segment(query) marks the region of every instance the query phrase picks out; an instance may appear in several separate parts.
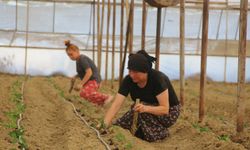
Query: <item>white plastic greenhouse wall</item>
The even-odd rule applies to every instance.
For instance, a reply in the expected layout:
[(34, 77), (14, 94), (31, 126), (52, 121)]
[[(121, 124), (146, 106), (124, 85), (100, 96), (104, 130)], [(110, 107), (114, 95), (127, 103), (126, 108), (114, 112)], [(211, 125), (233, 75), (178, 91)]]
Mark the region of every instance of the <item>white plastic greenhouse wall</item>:
[[(75, 73), (75, 63), (70, 60), (65, 53), (63, 41), (67, 39), (80, 47), (82, 53), (92, 58), (93, 36), (93, 7), (90, 3), (70, 2), (54, 2), (7, 0), (0, 0), (0, 72), (5, 72), (19, 74), (23, 74), (26, 72), (31, 75), (50, 75), (58, 73), (68, 76), (73, 76)], [(237, 82), (238, 64), (238, 50), (239, 28), (239, 10), (211, 9), (209, 12), (209, 25), (208, 34), (209, 42), (208, 47), (207, 76), (216, 81)], [(172, 79), (179, 79), (179, 7), (163, 8), (162, 20), (161, 39), (160, 70), (166, 73)], [(200, 54), (202, 26), (202, 9), (186, 8), (185, 13), (185, 54), (185, 76), (188, 77), (200, 73)], [(146, 50), (154, 56), (156, 28), (156, 17), (157, 9), (148, 6), (146, 29)], [(139, 50), (141, 46), (142, 8), (136, 5), (134, 16), (134, 36), (133, 51)], [(119, 57), (120, 13), (120, 6), (117, 6), (116, 15), (116, 51), (115, 62), (116, 66), (115, 77), (118, 78), (119, 72)], [(247, 41), (246, 80), (250, 82), (250, 15), (248, 15), (247, 36)], [(107, 8), (105, 8), (103, 37), (103, 52), (106, 48)], [(104, 78), (105, 58), (104, 51), (103, 53), (101, 74)], [(110, 35), (112, 35), (112, 18), (111, 16), (110, 29)], [(109, 75), (111, 79), (111, 68), (107, 68)], [(124, 35), (126, 31), (126, 24), (124, 24)], [(228, 1), (233, 4), (238, 1)], [(109, 42), (111, 47), (112, 41), (110, 38)], [(110, 49), (109, 58), (111, 58), (111, 48)], [(95, 53), (95, 62), (97, 57), (97, 53)], [(25, 62), (25, 56), (27, 56), (27, 62)], [(111, 64), (111, 59), (109, 59), (109, 64)], [(94, 44), (97, 45), (96, 39)], [(228, 45), (225, 46), (226, 41)]]

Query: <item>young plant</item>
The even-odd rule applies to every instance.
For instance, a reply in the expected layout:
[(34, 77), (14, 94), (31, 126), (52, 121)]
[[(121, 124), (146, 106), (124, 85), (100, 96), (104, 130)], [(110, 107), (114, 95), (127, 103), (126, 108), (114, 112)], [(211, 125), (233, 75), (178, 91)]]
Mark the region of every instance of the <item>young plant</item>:
[(20, 129), (16, 129), (9, 133), (10, 136), (12, 137), (13, 141), (11, 142), (16, 143), (18, 142), (20, 146), (21, 149), (28, 149), (28, 147), (25, 140), (24, 141), (23, 135), (24, 131), (21, 127)]
[(115, 135), (115, 137), (114, 137), (117, 142), (121, 143), (122, 146), (123, 144), (122, 149), (128, 150), (133, 149), (133, 144), (129, 141), (126, 139), (125, 135), (118, 131)]
[(59, 95), (63, 98), (65, 98), (65, 95), (63, 90), (58, 86), (57, 86), (51, 78), (48, 78), (48, 82), (57, 90)]
[(195, 129), (199, 130), (199, 132), (208, 132), (209, 130), (209, 128), (207, 127), (203, 127), (201, 126), (197, 123), (193, 124), (192, 124)]
[(222, 135), (218, 136), (218, 138), (219, 140), (228, 141), (230, 140), (230, 136), (228, 135)]
[(8, 118), (9, 118), (10, 122), (6, 123), (2, 123), (5, 127), (13, 129), (9, 134), (12, 140), (12, 143), (17, 143), (18, 141), (20, 148), (28, 149), (26, 148), (28, 147), (23, 137), (23, 133), (24, 133), (22, 128), (17, 129), (19, 128), (18, 127), (16, 123), (19, 118), (19, 114), (21, 114), (24, 112), (25, 108), (25, 106), (22, 101), (22, 92), (21, 90), (22, 82), (18, 80), (12, 85), (10, 93), (10, 101), (11, 101), (16, 104), (14, 109), (10, 111), (5, 113)]

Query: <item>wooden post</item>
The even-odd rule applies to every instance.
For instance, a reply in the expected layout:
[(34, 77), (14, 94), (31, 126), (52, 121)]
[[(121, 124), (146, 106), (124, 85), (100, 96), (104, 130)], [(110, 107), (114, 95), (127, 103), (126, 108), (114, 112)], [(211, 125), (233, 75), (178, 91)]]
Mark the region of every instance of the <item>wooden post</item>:
[(113, 3), (113, 28), (112, 43), (112, 78), (111, 83), (112, 81), (111, 86), (112, 90), (114, 87), (113, 83), (114, 79), (114, 74), (115, 68), (114, 63), (115, 65), (115, 44), (116, 38), (115, 40), (115, 35), (116, 29), (115, 31), (116, 25), (116, 0), (114, 0)]
[(130, 30), (130, 26), (132, 18), (132, 9), (131, 5), (132, 6), (134, 2), (134, 0), (131, 0), (129, 15), (129, 18), (127, 22), (126, 37), (124, 52), (122, 64), (122, 68), (120, 70), (119, 85), (121, 84), (123, 78), (124, 70), (126, 59), (128, 45), (129, 39)]
[(237, 132), (242, 132), (243, 130), (244, 121), (245, 107), (245, 102), (244, 104), (245, 98), (245, 74), (246, 56), (246, 46), (247, 28), (247, 22), (248, 4), (248, 0), (241, 0), (240, 7), (240, 26), (239, 31), (240, 29), (239, 40), (238, 61), (238, 79), (237, 98), (237, 129), (236, 127)]
[[(120, 69), (122, 69), (122, 63), (123, 49), (123, 36), (124, 28), (123, 30), (124, 26), (124, 0), (121, 0), (121, 14), (120, 27), (121, 25), (120, 30)], [(121, 72), (119, 72), (119, 76), (121, 76)]]
[(180, 102), (182, 106), (184, 106), (185, 92), (184, 93), (185, 89), (185, 58), (185, 0), (180, 0)]
[(161, 28), (161, 15), (162, 9), (163, 8), (159, 7), (157, 9), (157, 22), (156, 37), (156, 55), (155, 53), (157, 60), (156, 59), (155, 69), (158, 70), (159, 70), (159, 66), (160, 52), (160, 34), (161, 30), (160, 32)]
[(206, 69), (207, 57), (207, 53), (208, 35), (208, 27), (209, 9), (208, 11), (209, 5), (209, 0), (204, 0), (203, 7), (203, 16), (202, 33), (202, 41), (201, 58), (201, 67), (200, 84), (200, 94), (199, 111), (199, 122), (202, 122), (204, 118), (205, 108), (205, 103), (204, 105), (205, 97), (205, 92), (206, 74)]
[(99, 75), (101, 73), (101, 69), (102, 55), (102, 38), (103, 32), (104, 16), (104, 8), (105, 0), (102, 0), (102, 14), (100, 19), (100, 1), (98, 1), (98, 11), (99, 9), (98, 17), (99, 27), (98, 42), (98, 61), (97, 59), (98, 65), (98, 71)]
[(108, 75), (108, 69), (109, 71), (108, 67), (109, 69), (108, 64), (108, 60), (109, 56), (108, 58), (109, 52), (109, 32), (110, 22), (111, 8), (110, 0), (108, 0), (108, 6), (107, 11), (108, 9), (107, 14), (107, 24), (106, 39), (106, 53), (105, 68), (105, 81), (107, 81)]
[(100, 37), (99, 39), (100, 33), (100, 0), (97, 0), (97, 63), (98, 73), (100, 73), (100, 66), (98, 65), (100, 65), (98, 60), (99, 58), (99, 44), (100, 42), (99, 41)]
[(225, 54), (224, 67), (224, 82), (226, 82), (226, 78), (227, 66), (226, 68), (227, 64), (227, 57), (228, 43), (228, 0), (226, 0), (226, 11), (225, 9), (226, 15), (226, 25), (225, 40), (225, 49), (224, 56)]
[(129, 4), (129, 0), (127, 0), (125, 1), (126, 13), (126, 21), (130, 20), (129, 19), (130, 5), (132, 4)]
[[(139, 113), (138, 112), (134, 112), (132, 125), (131, 128), (131, 132), (134, 136), (135, 134), (137, 129), (138, 115)], [(135, 105), (140, 103), (140, 99), (136, 99)]]
[(92, 43), (93, 41), (92, 55), (93, 62), (95, 62), (95, 25), (96, 27), (95, 22), (96, 18), (95, 13), (95, 4), (96, 6), (95, 0), (93, 2), (93, 39)]
[(133, 31), (134, 17), (134, 0), (131, 0), (130, 10), (131, 16), (130, 27), (129, 42), (129, 53), (132, 53), (133, 49)]
[(97, 63), (98, 73), (100, 74), (101, 63), (100, 59), (101, 61), (101, 47), (100, 38), (101, 40), (100, 35), (101, 35), (100, 30), (100, 0), (98, 0), (97, 3)]
[(145, 50), (145, 40), (146, 26), (147, 11), (146, 4), (146, 2), (144, 0), (142, 1), (143, 5), (142, 18), (142, 28), (141, 43), (141, 49), (144, 50)]

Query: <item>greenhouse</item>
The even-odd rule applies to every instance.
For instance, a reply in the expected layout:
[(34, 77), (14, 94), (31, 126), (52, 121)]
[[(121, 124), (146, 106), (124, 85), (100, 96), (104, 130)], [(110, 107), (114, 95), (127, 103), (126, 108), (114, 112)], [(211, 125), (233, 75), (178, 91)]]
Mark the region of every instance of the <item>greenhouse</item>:
[[(0, 107), (3, 111), (0, 115), (0, 129), (5, 131), (1, 135), (4, 139), (0, 139), (0, 149), (9, 149), (18, 147), (22, 149), (174, 149), (250, 149), (250, 120), (249, 116), (250, 110), (250, 23), (250, 3), (246, 0), (159, 0), (151, 4), (152, 0), (37, 0), (0, 0), (0, 81), (2, 89), (0, 95)], [(119, 89), (123, 77), (130, 73), (128, 63), (129, 55), (143, 49), (152, 56), (158, 59), (152, 67), (166, 74), (172, 82), (177, 95), (183, 107), (179, 119), (176, 124), (170, 127), (170, 137), (158, 143), (149, 143), (134, 136), (125, 130), (115, 126), (103, 131), (98, 129), (99, 123), (111, 105), (103, 107), (94, 105), (88, 101), (84, 101), (77, 91), (68, 92), (70, 85), (70, 79), (77, 74), (77, 66), (66, 51), (65, 40), (69, 40), (80, 48), (80, 53), (90, 58), (96, 65), (102, 80), (100, 91), (114, 96)], [(206, 97), (205, 119), (197, 121), (198, 115), (204, 114), (204, 103), (198, 100), (202, 98)], [(12, 119), (13, 115), (23, 115), (23, 120), (16, 125)], [(132, 102), (127, 101), (118, 116), (120, 116), (129, 108)], [(167, 6), (161, 7), (156, 3), (169, 1), (174, 3)], [(9, 102), (17, 94), (23, 95), (20, 99)], [(238, 131), (240, 126), (244, 126), (244, 132)], [(71, 103), (74, 109), (70, 107), (67, 103)], [(206, 6), (208, 7), (206, 20)], [(18, 138), (13, 140), (14, 134)], [(241, 119), (244, 118), (244, 125)], [(243, 3), (248, 4), (243, 7)], [(81, 117), (75, 117), (75, 114)]]

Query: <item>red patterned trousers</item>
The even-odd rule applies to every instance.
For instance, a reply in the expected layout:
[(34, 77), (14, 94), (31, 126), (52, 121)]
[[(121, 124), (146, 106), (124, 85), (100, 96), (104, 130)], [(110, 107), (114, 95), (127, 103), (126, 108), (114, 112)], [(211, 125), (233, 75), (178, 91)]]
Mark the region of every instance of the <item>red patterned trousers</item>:
[(83, 85), (81, 90), (80, 92), (80, 96), (87, 100), (91, 102), (99, 105), (103, 105), (105, 100), (108, 98), (108, 95), (106, 95), (97, 91), (99, 88), (99, 84), (95, 81), (97, 80), (89, 80), (88, 82)]

